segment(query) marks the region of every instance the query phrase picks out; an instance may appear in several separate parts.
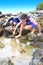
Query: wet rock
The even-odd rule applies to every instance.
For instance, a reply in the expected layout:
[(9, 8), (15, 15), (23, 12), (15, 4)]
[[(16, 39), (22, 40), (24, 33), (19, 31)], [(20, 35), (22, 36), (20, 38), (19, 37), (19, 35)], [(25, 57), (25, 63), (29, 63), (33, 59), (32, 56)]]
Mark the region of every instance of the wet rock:
[(0, 58), (0, 65), (14, 65), (10, 59), (8, 58)]
[(9, 58), (8, 65), (14, 65), (10, 59)]
[[(43, 32), (42, 35), (40, 36), (35, 35), (37, 34), (32, 34), (28, 33), (31, 31), (26, 31), (25, 28), (22, 32), (22, 37), (20, 38), (26, 39), (28, 37), (29, 42), (30, 41), (34, 40), (32, 41), (43, 41)], [(13, 38), (13, 37), (18, 35), (19, 31), (19, 27), (17, 30), (15, 35), (14, 36), (10, 35), (13, 33), (13, 30), (11, 30), (11, 26), (7, 26), (9, 27), (5, 27), (5, 32), (4, 30), (5, 36), (11, 38), (9, 37)], [(37, 29), (35, 33), (39, 31)], [(43, 29), (41, 30), (43, 31)], [(25, 37), (24, 38), (24, 36), (25, 36)]]
[(28, 33), (27, 35), (28, 37), (29, 42), (30, 41), (34, 41), (36, 37), (36, 36), (37, 35)]
[(33, 57), (31, 62), (30, 65), (43, 65), (43, 49), (38, 49), (40, 50), (36, 50), (33, 54)]
[(9, 26), (4, 28), (4, 33), (6, 36), (11, 35), (12, 32), (11, 27), (12, 26)]
[(33, 41), (29, 44), (35, 47), (37, 47), (41, 49), (43, 49), (43, 42), (38, 41), (36, 42)]
[(17, 35), (18, 35), (18, 31), (17, 30), (14, 36), (13, 34), (13, 29), (12, 31), (11, 26), (7, 26), (9, 27), (5, 27), (4, 32), (5, 36), (9, 38), (15, 38), (13, 37)]
[(43, 58), (43, 49), (39, 49), (38, 51), (37, 49), (35, 53), (33, 53), (33, 61), (35, 65), (41, 65), (43, 62), (39, 59)]
[(43, 62), (43, 57), (39, 60), (42, 62)]
[(4, 33), (3, 28), (1, 31), (0, 29), (0, 38)]
[(37, 36), (35, 40), (43, 42), (43, 33), (39, 36)]
[(19, 38), (22, 40), (26, 40), (27, 38), (28, 40), (27, 35), (22, 36)]
[[(13, 30), (11, 30), (11, 26), (7, 26), (9, 27), (5, 27), (5, 30), (4, 28), (6, 36), (7, 36), (11, 37), (9, 35), (11, 35), (13, 32)], [(22, 36), (26, 35), (28, 32), (30, 32), (30, 31), (26, 31), (25, 28), (22, 32)], [(19, 27), (16, 31), (15, 35), (13, 36), (17, 36), (19, 33), (20, 29)], [(8, 35), (6, 34), (10, 34)]]
[(5, 47), (5, 45), (4, 44), (0, 42), (0, 47), (1, 49)]
[(0, 21), (0, 27), (2, 27), (3, 23), (4, 22)]
[(16, 36), (12, 35), (10, 35), (6, 37), (10, 38), (14, 38)]
[(38, 36), (35, 34), (29, 34), (28, 32), (27, 37), (28, 35), (28, 40), (31, 41), (39, 41), (43, 42), (43, 33), (39, 36)]

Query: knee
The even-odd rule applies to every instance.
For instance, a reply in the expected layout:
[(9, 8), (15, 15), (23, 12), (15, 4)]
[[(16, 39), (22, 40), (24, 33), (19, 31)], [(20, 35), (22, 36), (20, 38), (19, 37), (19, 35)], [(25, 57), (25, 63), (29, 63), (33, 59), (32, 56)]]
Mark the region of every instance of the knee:
[(11, 26), (12, 22), (12, 21), (9, 22)]
[(27, 26), (26, 26), (23, 28), (27, 30)]
[(32, 26), (25, 26), (25, 29), (28, 30), (32, 30)]

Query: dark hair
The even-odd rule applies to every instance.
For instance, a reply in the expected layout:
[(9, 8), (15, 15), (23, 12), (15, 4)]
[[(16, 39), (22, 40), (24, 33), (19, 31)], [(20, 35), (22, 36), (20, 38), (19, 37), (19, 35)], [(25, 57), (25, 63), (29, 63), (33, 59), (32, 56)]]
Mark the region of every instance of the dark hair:
[(20, 19), (24, 19), (28, 17), (27, 16), (26, 14), (22, 14), (20, 18)]
[(20, 18), (21, 19), (28, 19), (25, 21), (30, 21), (28, 16), (26, 15), (28, 14), (22, 14)]

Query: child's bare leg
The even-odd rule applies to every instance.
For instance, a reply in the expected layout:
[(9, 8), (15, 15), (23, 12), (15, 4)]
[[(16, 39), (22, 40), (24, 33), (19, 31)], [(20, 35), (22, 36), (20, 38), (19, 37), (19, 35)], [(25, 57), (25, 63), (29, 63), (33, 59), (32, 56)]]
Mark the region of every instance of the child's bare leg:
[(31, 25), (27, 25), (23, 28), (27, 30), (32, 30), (32, 26)]
[(34, 34), (35, 29), (32, 29), (31, 32), (31, 34)]
[(32, 31), (31, 32), (32, 35), (34, 32), (34, 30), (31, 25), (26, 25), (24, 28), (24, 29)]
[(14, 29), (16, 25), (16, 23), (14, 21), (12, 28)]

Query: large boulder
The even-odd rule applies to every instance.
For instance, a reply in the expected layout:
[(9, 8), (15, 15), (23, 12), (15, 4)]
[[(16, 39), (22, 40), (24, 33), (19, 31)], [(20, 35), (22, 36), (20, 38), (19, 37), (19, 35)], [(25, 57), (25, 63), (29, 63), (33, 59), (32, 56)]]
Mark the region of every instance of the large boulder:
[(43, 49), (38, 49), (33, 53), (33, 57), (32, 60), (29, 65), (43, 65)]
[(35, 34), (29, 34), (28, 32), (27, 37), (28, 35), (28, 40), (33, 41), (39, 41), (43, 42), (43, 33), (39, 36), (38, 36)]

